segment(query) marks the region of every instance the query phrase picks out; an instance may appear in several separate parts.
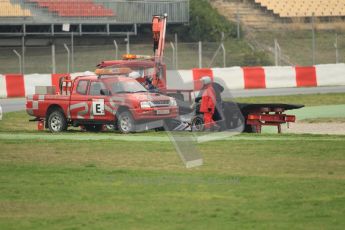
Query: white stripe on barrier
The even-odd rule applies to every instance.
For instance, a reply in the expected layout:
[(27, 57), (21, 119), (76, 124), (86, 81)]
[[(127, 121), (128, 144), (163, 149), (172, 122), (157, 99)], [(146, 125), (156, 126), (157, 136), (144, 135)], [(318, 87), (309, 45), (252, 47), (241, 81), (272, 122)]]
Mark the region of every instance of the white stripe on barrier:
[(243, 71), (241, 67), (233, 67), (229, 68), (216, 68), (212, 69), (214, 78), (214, 81), (229, 89), (244, 89), (244, 82)]
[(265, 72), (266, 88), (275, 88), (292, 87), (296, 87), (296, 75), (295, 68), (290, 66), (281, 66), (277, 67), (263, 67)]
[(169, 70), (168, 72), (167, 70), (166, 82), (167, 80), (167, 89), (174, 90), (174, 89), (187, 90), (192, 90), (194, 89), (193, 74), (192, 70), (185, 70), (173, 71)]
[(24, 79), (25, 95), (31, 95), (35, 93), (35, 86), (51, 86), (51, 74), (31, 74), (29, 75), (24, 75)]
[(330, 86), (345, 85), (345, 64), (328, 64), (326, 65), (318, 65), (314, 67), (316, 67), (317, 85), (320, 86)]
[(5, 76), (4, 75), (0, 75), (0, 97), (2, 97), (6, 98), (7, 96), (6, 80)]

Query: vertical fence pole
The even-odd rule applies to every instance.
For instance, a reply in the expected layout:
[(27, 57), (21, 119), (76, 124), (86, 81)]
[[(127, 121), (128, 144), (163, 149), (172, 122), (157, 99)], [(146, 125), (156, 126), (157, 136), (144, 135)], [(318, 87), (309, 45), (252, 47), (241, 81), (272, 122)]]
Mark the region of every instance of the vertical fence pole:
[(315, 47), (316, 49), (315, 40), (315, 15), (313, 11), (312, 16), (312, 63), (314, 66), (315, 62)]
[(200, 40), (198, 43), (198, 47), (199, 61), (199, 68), (202, 68), (202, 43)]
[(22, 36), (22, 53), (21, 57), (23, 58), (21, 58), (22, 64), (21, 73), (24, 74), (25, 74), (25, 38), (26, 37)]
[(71, 36), (71, 71), (74, 72), (74, 33), (72, 29)]
[(240, 39), (240, 21), (239, 8), (238, 4), (239, 4), (238, 2), (237, 7), (236, 17), (237, 25), (237, 39)]
[(175, 33), (175, 66), (177, 70), (178, 68), (178, 40), (177, 33)]
[(118, 46), (116, 40), (113, 41), (115, 47), (116, 53), (116, 60), (118, 60)]
[(170, 44), (173, 52), (172, 59), (172, 68), (175, 68), (176, 70), (176, 65), (175, 60), (176, 58), (175, 57), (176, 53), (174, 45), (171, 41)]
[(127, 36), (125, 40), (126, 42), (126, 51), (128, 55), (130, 52), (130, 39), (129, 32), (127, 32)]
[(54, 39), (52, 39), (51, 49), (52, 57), (52, 73), (55, 74), (56, 72), (56, 65), (55, 50), (55, 46)]
[(19, 64), (19, 73), (23, 74), (22, 69), (22, 56), (15, 50), (13, 50), (13, 51), (18, 58)]
[(226, 50), (224, 45), (222, 42), (221, 47), (223, 51), (223, 66), (225, 69), (226, 65)]
[(278, 42), (277, 39), (274, 39), (274, 48), (275, 52), (274, 50), (275, 54), (275, 66), (279, 66), (280, 64), (281, 54), (281, 50)]
[(338, 35), (336, 32), (336, 36), (334, 45), (335, 49), (336, 61), (337, 65), (339, 62), (339, 57), (338, 42)]
[(64, 46), (67, 52), (67, 73), (70, 73), (70, 51), (67, 45), (65, 43)]
[(221, 47), (223, 51), (223, 66), (225, 69), (226, 65), (226, 50), (224, 44), (225, 35), (224, 32), (222, 32), (221, 37)]

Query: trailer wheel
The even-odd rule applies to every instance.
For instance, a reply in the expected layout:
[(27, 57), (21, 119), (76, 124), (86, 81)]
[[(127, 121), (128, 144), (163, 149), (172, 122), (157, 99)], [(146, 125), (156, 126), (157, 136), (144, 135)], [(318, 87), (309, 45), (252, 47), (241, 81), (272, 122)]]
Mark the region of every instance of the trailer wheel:
[(67, 129), (67, 120), (63, 112), (59, 110), (56, 110), (49, 114), (48, 121), (48, 127), (50, 131), (54, 133), (55, 132), (59, 132), (66, 131)]
[(130, 112), (128, 111), (124, 111), (120, 113), (118, 117), (118, 123), (117, 121), (118, 126), (118, 130), (119, 129), (121, 133), (128, 134), (126, 133), (134, 132), (135, 130), (135, 122)]
[(194, 117), (191, 124), (191, 131), (194, 132), (199, 132), (204, 130), (204, 120), (202, 115), (197, 115), (199, 116)]
[(244, 132), (249, 133), (258, 133), (258, 131), (255, 125), (250, 125), (246, 124), (245, 127)]
[(98, 132), (102, 131), (103, 127), (103, 125), (101, 124), (92, 124), (90, 125), (84, 125), (84, 126), (86, 130), (86, 131), (93, 132)]

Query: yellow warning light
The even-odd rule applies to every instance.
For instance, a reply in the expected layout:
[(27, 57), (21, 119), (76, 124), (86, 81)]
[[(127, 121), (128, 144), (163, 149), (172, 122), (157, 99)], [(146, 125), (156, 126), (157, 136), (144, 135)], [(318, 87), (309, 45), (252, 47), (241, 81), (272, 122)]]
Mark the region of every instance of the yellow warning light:
[(126, 60), (137, 59), (137, 55), (133, 54), (125, 54), (122, 56), (123, 60)]
[(113, 75), (128, 74), (132, 72), (133, 71), (129, 68), (123, 67), (125, 68), (116, 68), (100, 69), (96, 69), (95, 72), (96, 75)]
[(123, 60), (127, 60), (142, 59), (152, 59), (153, 57), (149, 55), (141, 55), (129, 54), (125, 54), (122, 56)]

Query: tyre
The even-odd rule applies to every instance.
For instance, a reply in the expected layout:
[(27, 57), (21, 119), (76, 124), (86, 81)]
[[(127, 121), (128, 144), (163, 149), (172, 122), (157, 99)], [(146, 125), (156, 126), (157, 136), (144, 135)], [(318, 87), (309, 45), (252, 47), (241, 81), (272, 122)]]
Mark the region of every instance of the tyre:
[(201, 115), (199, 115), (194, 118), (193, 119), (191, 125), (191, 131), (194, 132), (199, 132), (204, 130), (204, 123), (203, 116)]
[(93, 124), (91, 125), (84, 125), (86, 131), (93, 132), (98, 132), (102, 131), (103, 127), (103, 125), (101, 124)]
[(54, 133), (57, 132), (62, 132), (67, 130), (67, 120), (64, 114), (61, 110), (56, 110), (51, 113), (50, 114), (48, 118), (48, 127), (50, 131)]
[(245, 127), (244, 132), (249, 133), (258, 133), (258, 131), (255, 125), (250, 125), (246, 124)]
[(129, 111), (124, 111), (120, 113), (118, 117), (118, 123), (117, 121), (119, 131), (125, 134), (136, 131), (135, 130), (135, 122), (132, 115)]

